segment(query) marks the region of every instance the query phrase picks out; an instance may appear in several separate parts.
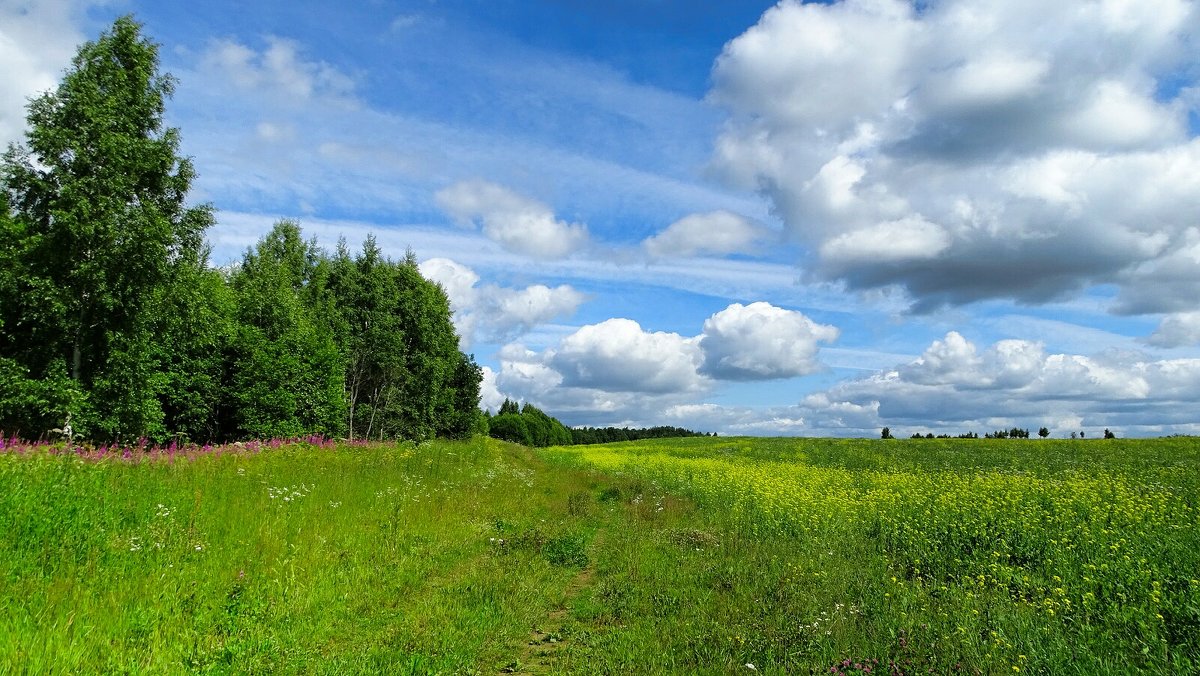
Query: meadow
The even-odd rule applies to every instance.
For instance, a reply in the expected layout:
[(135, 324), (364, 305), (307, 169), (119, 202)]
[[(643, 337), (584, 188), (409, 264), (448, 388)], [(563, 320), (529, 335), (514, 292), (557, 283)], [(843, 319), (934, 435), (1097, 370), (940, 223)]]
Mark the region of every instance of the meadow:
[(1197, 439), (1113, 440), (831, 440), (692, 438), (535, 450), (479, 437), (473, 441), (347, 445), (316, 440), (197, 449), (71, 453), (11, 444), (0, 452), (0, 667), (2, 673), (1067, 673), (1200, 673), (1200, 444)]

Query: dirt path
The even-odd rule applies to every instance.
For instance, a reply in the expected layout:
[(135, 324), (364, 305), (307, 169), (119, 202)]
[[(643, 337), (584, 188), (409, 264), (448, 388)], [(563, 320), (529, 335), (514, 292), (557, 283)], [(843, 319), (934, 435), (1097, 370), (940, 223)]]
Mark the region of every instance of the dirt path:
[(569, 615), (571, 602), (579, 593), (593, 584), (595, 573), (592, 563), (575, 574), (565, 588), (563, 603), (546, 615), (539, 625), (532, 628), (524, 644), (519, 648), (515, 662), (501, 670), (502, 673), (531, 674), (548, 674), (555, 663), (557, 653), (569, 643), (569, 637), (561, 630)]

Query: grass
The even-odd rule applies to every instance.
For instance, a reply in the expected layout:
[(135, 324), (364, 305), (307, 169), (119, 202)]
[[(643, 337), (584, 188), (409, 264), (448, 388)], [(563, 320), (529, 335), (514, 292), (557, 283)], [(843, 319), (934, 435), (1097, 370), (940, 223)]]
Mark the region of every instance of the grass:
[(0, 452), (0, 667), (1, 673), (929, 673), (1191, 673), (1200, 671), (1200, 449), (1195, 439), (1081, 441), (1001, 440), (790, 440), (698, 438), (534, 451), (490, 440), (328, 448), (300, 442), (275, 449), (95, 460), (41, 452)]

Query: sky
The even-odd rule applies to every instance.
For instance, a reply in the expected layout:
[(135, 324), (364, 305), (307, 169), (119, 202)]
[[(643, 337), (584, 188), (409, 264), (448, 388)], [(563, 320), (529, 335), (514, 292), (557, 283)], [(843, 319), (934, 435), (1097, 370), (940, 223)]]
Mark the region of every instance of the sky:
[(570, 425), (675, 426), (724, 434), (876, 437), (885, 425), (896, 435), (1046, 427), (1056, 436), (1200, 434), (1200, 4), (1186, 0), (845, 0), (830, 3), (658, 0), (466, 0), (191, 2), (164, 0), (0, 0), (0, 143), (22, 139), (25, 100), (55, 85), (79, 44), (131, 13), (160, 47), (161, 66), (179, 81), (166, 115), (199, 173), (189, 201), (214, 205), (217, 224), (208, 232), (214, 266), (233, 263), (280, 219), (291, 218), (328, 249), (343, 237), (356, 249), (369, 233), (395, 259), (413, 250), (425, 274), (447, 290), (463, 348), (484, 367), (483, 404), (494, 411), (505, 397), (534, 404)]

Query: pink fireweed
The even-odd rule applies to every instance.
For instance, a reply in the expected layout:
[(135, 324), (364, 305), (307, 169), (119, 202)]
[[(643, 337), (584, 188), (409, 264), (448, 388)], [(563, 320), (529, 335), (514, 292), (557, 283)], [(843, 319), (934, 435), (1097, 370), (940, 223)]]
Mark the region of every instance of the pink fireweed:
[(339, 445), (365, 446), (369, 443), (361, 440), (349, 441), (337, 441), (320, 435), (292, 438), (279, 438), (213, 445), (208, 443), (201, 445), (190, 443), (181, 444), (175, 439), (165, 445), (151, 444), (146, 438), (140, 438), (134, 444), (94, 445), (83, 443), (72, 444), (64, 441), (25, 441), (18, 438), (0, 436), (0, 453), (15, 455), (42, 453), (53, 455), (72, 455), (80, 459), (90, 461), (115, 460), (132, 463), (151, 462), (174, 462), (176, 458), (192, 459), (205, 456), (257, 454), (267, 451), (300, 445), (331, 450)]

